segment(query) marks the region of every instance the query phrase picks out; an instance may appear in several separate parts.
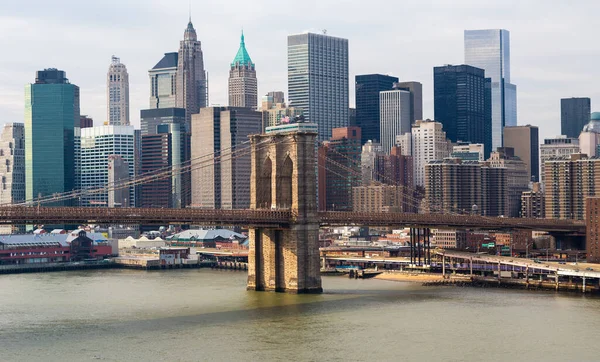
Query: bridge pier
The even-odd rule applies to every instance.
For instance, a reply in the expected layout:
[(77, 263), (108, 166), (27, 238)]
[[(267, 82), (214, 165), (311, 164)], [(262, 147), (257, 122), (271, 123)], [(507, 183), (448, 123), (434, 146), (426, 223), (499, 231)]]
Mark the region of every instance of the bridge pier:
[(287, 133), (282, 134), (250, 136), (252, 153), (251, 176), (251, 209), (290, 209), (292, 216), (289, 227), (282, 229), (255, 228), (250, 230), (247, 290), (270, 291), (293, 293), (322, 293), (320, 269), (319, 240), (319, 221), (317, 212), (316, 169), (315, 149), (316, 133)]

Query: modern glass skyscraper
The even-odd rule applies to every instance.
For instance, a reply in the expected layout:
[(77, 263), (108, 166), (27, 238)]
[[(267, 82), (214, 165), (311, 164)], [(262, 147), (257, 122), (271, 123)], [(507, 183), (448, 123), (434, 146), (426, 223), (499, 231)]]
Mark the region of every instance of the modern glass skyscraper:
[(486, 113), (485, 101), (486, 83), (483, 70), (469, 65), (447, 65), (434, 68), (434, 105), (435, 119), (442, 123), (448, 138), (455, 143), (459, 141), (470, 143), (481, 143), (485, 145), (485, 156), (489, 155), (491, 151), (491, 135), (487, 135), (488, 125), (491, 121)]
[[(26, 181), (26, 200), (31, 201), (40, 197), (48, 197), (54, 194), (72, 191), (75, 186), (74, 128), (80, 121), (79, 87), (69, 82), (64, 71), (52, 68), (37, 72), (35, 83), (26, 85), (25, 90), (25, 153)], [(54, 202), (52, 206), (71, 205), (71, 200)]]
[[(109, 180), (109, 156), (114, 155), (121, 156), (128, 166), (129, 179), (133, 179), (135, 174), (134, 141), (134, 126), (112, 126), (108, 125), (81, 129), (81, 188), (83, 191), (97, 189), (106, 186)], [(108, 192), (86, 194), (85, 191), (80, 202), (81, 206), (104, 207), (108, 206)], [(127, 206), (135, 206), (135, 190), (132, 185), (129, 189), (129, 196), (127, 199)]]
[(517, 109), (516, 86), (511, 84), (510, 73), (510, 32), (503, 29), (488, 29), (486, 30), (464, 30), (464, 40), (465, 64), (484, 69), (486, 78), (491, 79), (492, 145), (492, 149), (503, 146), (503, 126), (517, 126)]
[(150, 109), (161, 108), (172, 108), (176, 106), (177, 86), (176, 88), (177, 76), (178, 53), (174, 52), (169, 53), (165, 53), (163, 57), (153, 68), (149, 70), (150, 86), (151, 92), (149, 106)]
[(112, 56), (111, 63), (107, 76), (107, 120), (110, 125), (129, 125), (129, 84), (128, 73), (125, 65), (121, 63), (118, 57)]
[(561, 134), (573, 138), (578, 138), (584, 127), (589, 121), (591, 112), (591, 103), (590, 98), (567, 98), (565, 99), (561, 99)]
[(380, 92), (392, 90), (394, 82), (398, 82), (398, 78), (386, 75), (378, 74), (368, 74), (366, 75), (356, 75), (355, 80), (356, 126), (361, 128), (362, 137), (361, 141), (364, 145), (369, 139), (376, 143), (380, 141)]
[(349, 101), (348, 40), (321, 34), (306, 33), (288, 36), (288, 95), (291, 106), (301, 108), (306, 120), (319, 125), (318, 140), (322, 141), (329, 140), (332, 135), (332, 129), (348, 126)]

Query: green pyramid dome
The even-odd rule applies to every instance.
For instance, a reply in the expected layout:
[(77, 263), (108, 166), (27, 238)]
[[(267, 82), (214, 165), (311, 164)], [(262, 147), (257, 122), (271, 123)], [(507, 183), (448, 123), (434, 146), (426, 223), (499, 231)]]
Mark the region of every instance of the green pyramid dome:
[(236, 64), (254, 66), (254, 63), (252, 62), (250, 57), (245, 47), (244, 36), (243, 32), (242, 30), (240, 45), (239, 49), (231, 65), (233, 68)]

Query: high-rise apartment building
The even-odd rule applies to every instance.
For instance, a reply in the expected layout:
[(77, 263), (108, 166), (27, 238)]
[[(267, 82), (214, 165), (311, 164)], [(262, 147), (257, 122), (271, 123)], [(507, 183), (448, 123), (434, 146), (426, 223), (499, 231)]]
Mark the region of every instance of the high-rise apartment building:
[(517, 107), (516, 86), (511, 84), (510, 71), (510, 32), (503, 29), (489, 29), (485, 30), (464, 30), (465, 64), (485, 70), (485, 77), (491, 79), (489, 85), (491, 94), (490, 99), (492, 151), (503, 146), (503, 130), (505, 126), (517, 126)]
[[(25, 202), (25, 136), (23, 123), (6, 123), (0, 136), (0, 169), (0, 204), (4, 205), (19, 204)], [(4, 225), (0, 227), (0, 234), (10, 234), (14, 232), (24, 232), (24, 225)]]
[(169, 53), (165, 53), (163, 57), (153, 68), (148, 71), (150, 80), (150, 88), (151, 92), (149, 100), (149, 109), (162, 108), (172, 108), (177, 106), (177, 102), (176, 98), (177, 94), (177, 76), (178, 56), (178, 52), (173, 52)]
[[(414, 172), (414, 182), (416, 186), (425, 186), (425, 167), (429, 161), (442, 160), (450, 155), (451, 145), (447, 139), (441, 123), (430, 120), (419, 120), (413, 125), (411, 135), (412, 152)], [(406, 147), (401, 146), (402, 150)]]
[(451, 142), (483, 143), (485, 147), (486, 156), (492, 151), (491, 136), (491, 120), (486, 112), (485, 96), (486, 88), (485, 72), (481, 69), (467, 65), (447, 65), (434, 68), (434, 105), (435, 119), (442, 123), (448, 138)]
[(514, 148), (514, 155), (520, 158), (527, 165), (529, 181), (538, 182), (539, 180), (539, 131), (537, 126), (526, 125), (522, 126), (504, 127), (504, 147)]
[[(26, 200), (30, 201), (38, 198), (51, 196), (55, 194), (72, 191), (75, 186), (75, 155), (74, 127), (80, 123), (80, 116), (79, 87), (69, 82), (64, 71), (52, 68), (37, 72), (35, 83), (26, 85), (25, 90), (25, 164), (26, 186)], [(71, 200), (53, 202), (52, 205), (71, 205)]]
[(246, 49), (243, 31), (242, 34), (239, 49), (231, 65), (229, 76), (229, 106), (234, 107), (240, 107), (249, 108), (253, 110), (257, 109), (258, 94), (256, 73), (255, 66)]
[(396, 136), (411, 132), (411, 96), (409, 91), (401, 90), (393, 90), (389, 91), (384, 91), (380, 92), (380, 141), (383, 151), (387, 153), (395, 146)]
[(453, 146), (452, 151), (451, 157), (455, 158), (459, 158), (466, 162), (468, 160), (473, 161), (484, 161), (484, 144), (468, 144), (460, 143)]
[(533, 183), (531, 190), (525, 191), (522, 193), (521, 200), (521, 217), (526, 218), (545, 218), (545, 204), (544, 194), (540, 183)]
[(589, 157), (596, 157), (600, 156), (600, 112), (595, 112), (591, 114), (589, 123), (585, 125), (580, 134), (579, 137), (580, 152), (587, 155)]
[(501, 168), (505, 169), (507, 182), (506, 186), (507, 194), (506, 192), (508, 205), (506, 213), (502, 215), (510, 217), (519, 217), (521, 209), (521, 199), (522, 193), (529, 190), (529, 184), (530, 180), (527, 166), (520, 158), (515, 156), (514, 149), (507, 147), (499, 147), (496, 152), (492, 152), (488, 161), (489, 166), (495, 168)]
[(577, 138), (585, 125), (589, 122), (591, 111), (591, 102), (590, 98), (563, 98), (561, 101), (561, 134), (571, 138)]
[(540, 153), (540, 183), (543, 190), (545, 179), (545, 162), (554, 159), (558, 160), (562, 159), (565, 160), (569, 159), (571, 154), (580, 153), (579, 138), (572, 138), (562, 135), (551, 139), (544, 139), (544, 143), (540, 145), (539, 149)]
[(250, 187), (251, 155), (243, 151), (249, 147), (248, 135), (262, 133), (262, 113), (247, 108), (233, 107), (208, 107), (201, 109), (200, 114), (192, 116), (192, 160), (199, 160), (200, 167), (193, 167), (191, 176), (192, 180), (192, 207), (218, 209), (244, 209), (250, 207)]
[(301, 109), (307, 121), (318, 124), (319, 128), (318, 141), (325, 141), (331, 138), (333, 128), (347, 127), (349, 105), (348, 40), (321, 34), (306, 33), (288, 36), (288, 94), (290, 105)]
[(361, 128), (362, 138), (361, 142), (364, 144), (370, 140), (377, 143), (380, 139), (380, 92), (385, 91), (392, 90), (394, 82), (398, 82), (398, 78), (386, 75), (378, 74), (368, 74), (366, 75), (356, 75), (355, 80), (356, 125)]
[(107, 120), (109, 125), (121, 125), (125, 126), (130, 124), (129, 113), (129, 76), (125, 65), (120, 62), (120, 58), (112, 56), (111, 61), (107, 75)]
[(319, 169), (319, 174), (325, 172), (325, 190), (319, 189), (320, 193), (319, 198), (324, 197), (326, 204), (326, 209), (334, 211), (352, 211), (352, 186), (360, 186), (361, 178), (361, 169), (360, 165), (361, 155), (361, 130), (357, 127), (346, 127), (342, 128), (334, 128), (332, 137), (324, 146), (326, 155), (325, 170)]
[(422, 85), (420, 82), (412, 81), (408, 81), (404, 82), (395, 82), (392, 89), (403, 90), (410, 92), (411, 112), (410, 119), (411, 117), (411, 124), (413, 124), (418, 120), (423, 120), (423, 108)]
[(289, 107), (283, 102), (275, 102), (275, 100), (279, 100), (283, 101), (283, 95), (274, 97), (270, 93), (264, 96), (263, 95), (261, 108), (262, 116), (262, 122), (263, 132), (268, 127), (276, 126), (282, 123), (291, 123), (298, 117), (302, 116), (303, 113), (301, 109), (296, 107)]
[(373, 182), (371, 184), (352, 187), (352, 206), (354, 212), (414, 212), (415, 208), (406, 194), (406, 190), (401, 187)]
[(453, 158), (447, 158), (443, 160), (430, 161), (425, 167), (425, 198), (428, 212), (443, 213), (470, 213), (487, 216), (496, 216), (505, 215), (507, 208), (506, 169), (489, 167), (486, 163), (481, 163), (477, 161), (464, 161)]
[(545, 217), (553, 219), (572, 219), (583, 220), (585, 213), (585, 199), (588, 197), (596, 196), (600, 190), (600, 159), (596, 158), (589, 159), (585, 154), (572, 154), (570, 160), (550, 160), (545, 163)]
[(587, 252), (586, 261), (589, 263), (600, 263), (600, 219), (597, 214), (600, 214), (600, 197), (591, 197), (586, 199), (586, 248)]
[(176, 107), (186, 109), (186, 131), (190, 130), (191, 115), (199, 113), (199, 109), (208, 105), (208, 79), (204, 68), (203, 55), (200, 41), (198, 41), (196, 32), (190, 19), (184, 34), (184, 39), (180, 42), (180, 46), (177, 59), (176, 90)]
[[(106, 186), (109, 182), (109, 156), (116, 155), (121, 156), (128, 165), (128, 175), (129, 179), (133, 179), (135, 174), (134, 141), (134, 126), (99, 126), (97, 127), (85, 128), (80, 130), (80, 140), (81, 144), (80, 149), (80, 187), (84, 191), (79, 201), (81, 206), (90, 207), (107, 207), (109, 202), (108, 191), (90, 193), (86, 193), (85, 190), (92, 190), (99, 189)], [(128, 195), (126, 205), (121, 206), (135, 206), (135, 191), (133, 185), (126, 188)]]
[(135, 202), (131, 203), (130, 188), (128, 187), (119, 187), (124, 183), (130, 180), (130, 168), (129, 163), (125, 161), (121, 155), (108, 155), (108, 186), (110, 187), (108, 191), (108, 207), (127, 207), (134, 206)]

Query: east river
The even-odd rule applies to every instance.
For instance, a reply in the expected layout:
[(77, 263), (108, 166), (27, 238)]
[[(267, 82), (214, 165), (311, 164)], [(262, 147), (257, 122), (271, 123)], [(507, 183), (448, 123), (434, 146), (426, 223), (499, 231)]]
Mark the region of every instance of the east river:
[(323, 277), (325, 293), (321, 295), (291, 295), (245, 291), (245, 272), (202, 269), (152, 272), (113, 270), (10, 275), (0, 276), (0, 361), (304, 361), (600, 361), (600, 297), (510, 290), (443, 287), (422, 287), (416, 284), (374, 280), (352, 280), (342, 277)]

